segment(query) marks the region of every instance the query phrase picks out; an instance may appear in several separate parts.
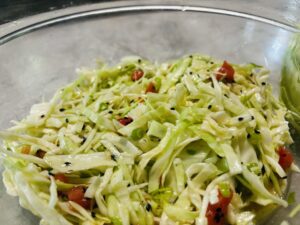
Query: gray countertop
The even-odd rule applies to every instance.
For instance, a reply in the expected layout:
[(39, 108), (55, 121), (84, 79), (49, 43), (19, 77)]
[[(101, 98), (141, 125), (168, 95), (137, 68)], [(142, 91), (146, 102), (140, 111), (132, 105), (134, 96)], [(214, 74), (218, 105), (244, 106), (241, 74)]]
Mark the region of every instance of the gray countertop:
[(36, 1), (32, 0), (2, 0), (0, 3), (0, 24), (6, 23), (12, 21), (22, 18), (40, 13), (46, 12), (50, 10), (56, 10), (79, 5), (92, 3), (103, 2), (103, 0), (40, 0)]

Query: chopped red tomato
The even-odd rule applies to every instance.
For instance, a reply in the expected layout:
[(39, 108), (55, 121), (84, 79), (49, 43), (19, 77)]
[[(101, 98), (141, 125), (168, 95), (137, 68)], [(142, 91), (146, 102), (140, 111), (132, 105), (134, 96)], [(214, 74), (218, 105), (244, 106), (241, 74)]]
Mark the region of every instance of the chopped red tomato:
[(84, 192), (85, 192), (83, 187), (81, 186), (76, 186), (78, 187), (73, 187), (72, 189), (68, 191), (68, 199), (71, 201), (76, 201), (81, 199), (84, 198)]
[(118, 120), (121, 124), (125, 126), (131, 123), (133, 120), (131, 117), (126, 117), (122, 118), (118, 119)]
[(82, 199), (77, 201), (76, 203), (80, 205), (81, 206), (86, 209), (90, 209), (91, 207), (91, 203), (92, 205), (91, 199), (86, 198), (82, 198)]
[(213, 204), (211, 204), (209, 203), (206, 213), (206, 217), (208, 221), (208, 225), (224, 225), (225, 223), (225, 215), (226, 215), (228, 210), (228, 206), (233, 196), (233, 194), (231, 191), (231, 195), (228, 197), (223, 197), (219, 190), (219, 192), (218, 196), (219, 200), (217, 203)]
[(44, 158), (44, 157), (46, 153), (46, 152), (42, 150), (38, 150), (36, 153), (36, 156), (40, 158)]
[(229, 82), (233, 82), (234, 80), (234, 72), (235, 72), (232, 66), (226, 61), (224, 61), (222, 66), (218, 71), (216, 75), (216, 79), (219, 81), (225, 79), (225, 81)]
[(131, 77), (132, 81), (136, 81), (143, 77), (144, 73), (143, 70), (139, 69), (134, 71), (133, 72)]
[(280, 146), (278, 150), (279, 158), (279, 163), (284, 170), (289, 169), (287, 168), (291, 168), (290, 167), (294, 160), (293, 161), (293, 157), (291, 153), (286, 147), (282, 146), (281, 147)]
[(157, 93), (155, 86), (153, 82), (150, 82), (147, 87), (146, 89), (146, 93), (150, 92), (155, 93)]
[(91, 200), (87, 198), (84, 197), (85, 190), (84, 189), (82, 186), (76, 186), (78, 187), (74, 187), (70, 190), (69, 190), (67, 194), (69, 202), (70, 201), (72, 201), (80, 205), (84, 208), (86, 209), (90, 209), (91, 205)]
[(58, 180), (62, 182), (67, 183), (68, 182), (68, 178), (62, 173), (58, 173), (54, 175), (55, 180)]

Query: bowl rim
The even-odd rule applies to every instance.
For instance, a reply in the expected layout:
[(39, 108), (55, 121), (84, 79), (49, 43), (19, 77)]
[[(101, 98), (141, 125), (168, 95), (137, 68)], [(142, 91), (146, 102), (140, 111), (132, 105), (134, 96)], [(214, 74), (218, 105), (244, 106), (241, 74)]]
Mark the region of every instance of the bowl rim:
[[(186, 12), (209, 13), (242, 18), (247, 19), (258, 22), (277, 27), (290, 32), (295, 33), (300, 32), (299, 28), (290, 24), (274, 19), (269, 18), (239, 11), (231, 10), (220, 8), (201, 6), (194, 5), (171, 4), (148, 4), (144, 5), (128, 5), (107, 7), (101, 8), (102, 7), (89, 10), (85, 10), (71, 13), (66, 12), (59, 16), (44, 19), (38, 18), (37, 22), (33, 22), (23, 27), (19, 28), (16, 27), (16, 29), (0, 36), (0, 46), (15, 39), (19, 37), (43, 28), (54, 25), (62, 23), (79, 19), (100, 16), (105, 16), (115, 14), (139, 13), (154, 12), (168, 11), (169, 12)], [(73, 9), (79, 9), (83, 6), (76, 6), (78, 7), (73, 7)], [(38, 13), (36, 16), (43, 15)]]

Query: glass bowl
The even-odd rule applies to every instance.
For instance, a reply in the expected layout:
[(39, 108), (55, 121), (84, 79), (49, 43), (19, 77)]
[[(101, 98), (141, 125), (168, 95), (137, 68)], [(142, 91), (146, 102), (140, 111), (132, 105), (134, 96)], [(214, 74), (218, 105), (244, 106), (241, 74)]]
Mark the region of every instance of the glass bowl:
[[(75, 69), (82, 66), (93, 67), (97, 59), (104, 59), (111, 64), (118, 62), (123, 56), (136, 55), (160, 62), (193, 53), (200, 53), (237, 63), (251, 62), (265, 66), (271, 70), (270, 82), (274, 85), (274, 93), (278, 94), (282, 58), (287, 48), (289, 41), (296, 29), (289, 25), (278, 21), (232, 10), (228, 10), (228, 6), (223, 8), (202, 7), (194, 1), (185, 1), (184, 6), (179, 3), (173, 4), (150, 4), (145, 1), (134, 2), (130, 1), (115, 1), (109, 3), (78, 7), (39, 15), (25, 19), (20, 23), (12, 23), (5, 27), (0, 38), (0, 129), (9, 128), (11, 120), (19, 120), (27, 114), (32, 104), (41, 102), (43, 98), (49, 99), (58, 88), (68, 83), (76, 78)], [(17, 198), (12, 198), (5, 193), (5, 189), (1, 181), (0, 188), (0, 224), (19, 225), (37, 225), (39, 220), (30, 213), (19, 206)], [(292, 219), (287, 216), (293, 206), (285, 209), (279, 209), (268, 218), (267, 224), (280, 224), (282, 220), (287, 220), (297, 225), (300, 218), (299, 215)], [(289, 191), (299, 192), (300, 174), (293, 174), (290, 179)], [(293, 151), (297, 162), (299, 163), (300, 152)], [(299, 146), (299, 141), (295, 135), (295, 146)], [(300, 202), (300, 194), (297, 194), (298, 200)]]

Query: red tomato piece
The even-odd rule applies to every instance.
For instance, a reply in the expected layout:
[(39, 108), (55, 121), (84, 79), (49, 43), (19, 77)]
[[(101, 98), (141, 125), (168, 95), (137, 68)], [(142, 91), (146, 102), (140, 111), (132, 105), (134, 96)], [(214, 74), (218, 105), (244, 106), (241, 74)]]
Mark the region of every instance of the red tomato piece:
[(284, 170), (288, 169), (288, 167), (289, 169), (294, 160), (292, 155), (291, 153), (286, 147), (282, 146), (281, 147), (280, 146), (278, 150), (279, 158), (279, 163)]
[(150, 92), (155, 93), (157, 93), (155, 86), (153, 82), (150, 82), (147, 87), (146, 89), (146, 93)]
[(81, 206), (86, 209), (90, 209), (91, 207), (91, 200), (87, 198), (82, 198), (82, 199), (75, 202)]
[(133, 120), (131, 117), (126, 117), (122, 118), (118, 119), (118, 120), (121, 124), (125, 126), (131, 123)]
[(209, 203), (206, 213), (206, 217), (208, 222), (208, 225), (224, 225), (225, 223), (225, 217), (226, 215), (228, 210), (228, 206), (233, 196), (233, 194), (231, 191), (231, 195), (228, 197), (223, 197), (219, 190), (219, 194), (218, 196), (219, 200), (217, 203), (213, 204), (211, 204)]
[(68, 183), (68, 180), (66, 176), (62, 173), (58, 173), (54, 175), (55, 180), (58, 180), (65, 183)]
[(91, 205), (91, 200), (87, 198), (84, 197), (85, 190), (84, 189), (82, 186), (76, 186), (78, 187), (74, 187), (70, 190), (69, 190), (67, 194), (69, 202), (70, 201), (72, 201), (80, 205), (84, 208), (86, 209), (90, 209)]
[(136, 81), (143, 77), (144, 73), (143, 70), (139, 69), (134, 71), (133, 72), (131, 77), (132, 81)]
[(216, 75), (216, 79), (219, 81), (225, 79), (225, 81), (229, 82), (233, 82), (234, 80), (234, 72), (235, 72), (232, 66), (226, 61), (224, 61), (222, 66), (218, 71)]
[(83, 187), (81, 186), (76, 186), (78, 187), (74, 187), (68, 191), (68, 198), (70, 201), (74, 201), (81, 200), (83, 197), (84, 199), (84, 193), (85, 191)]

